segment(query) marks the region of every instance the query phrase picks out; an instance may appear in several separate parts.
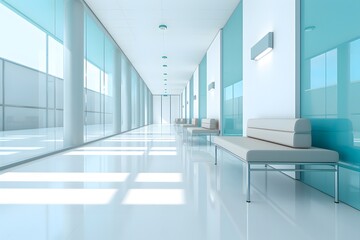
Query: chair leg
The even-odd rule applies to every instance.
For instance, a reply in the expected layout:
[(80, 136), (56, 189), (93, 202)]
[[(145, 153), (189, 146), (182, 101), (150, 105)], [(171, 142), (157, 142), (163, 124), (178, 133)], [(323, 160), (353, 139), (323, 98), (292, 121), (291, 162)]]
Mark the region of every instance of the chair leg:
[(335, 197), (334, 201), (335, 203), (339, 203), (339, 168), (338, 164), (335, 164), (334, 166), (335, 170), (334, 175), (335, 180), (334, 183), (334, 199)]
[(250, 165), (248, 162), (247, 167), (247, 191), (246, 202), (250, 203)]
[(215, 165), (217, 165), (217, 146), (215, 144)]

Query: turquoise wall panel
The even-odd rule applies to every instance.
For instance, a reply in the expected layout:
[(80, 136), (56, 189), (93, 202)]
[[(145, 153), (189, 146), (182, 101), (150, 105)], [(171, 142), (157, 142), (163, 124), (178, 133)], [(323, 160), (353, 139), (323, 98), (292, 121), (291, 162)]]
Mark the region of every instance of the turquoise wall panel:
[(243, 13), (242, 2), (240, 2), (223, 29), (222, 40), (222, 102), (222, 135), (243, 135), (243, 60), (242, 62), (243, 54), (242, 44), (243, 42)]
[(199, 66), (199, 119), (202, 119), (207, 118), (207, 55), (205, 55), (202, 60)]
[[(340, 200), (356, 208), (360, 209), (360, 98), (360, 29), (358, 25), (360, 21), (360, 1), (344, 0), (334, 0), (330, 2), (326, 0), (301, 0), (301, 116), (311, 120), (312, 128), (313, 146), (336, 150), (339, 154), (341, 162), (340, 173)], [(334, 188), (333, 173), (302, 173), (301, 180), (314, 187), (333, 196)]]
[(221, 101), (222, 107), (222, 135), (243, 135), (243, 12), (242, 1), (241, 1), (231, 16), (223, 29), (222, 36), (222, 97)]
[(190, 87), (190, 114), (189, 118), (192, 119), (194, 116), (194, 85), (193, 87), (194, 83), (194, 80), (193, 75), (190, 81), (190, 85), (189, 83)]
[(8, 6), (45, 30), (58, 38), (62, 41), (63, 39), (63, 34), (64, 12), (64, 4), (63, 0), (34, 0), (30, 1), (18, 0), (2, 0)]
[(88, 61), (95, 65), (100, 69), (104, 69), (104, 45), (105, 35), (100, 25), (95, 19), (89, 11), (86, 15), (86, 32), (85, 30), (86, 36), (86, 57)]

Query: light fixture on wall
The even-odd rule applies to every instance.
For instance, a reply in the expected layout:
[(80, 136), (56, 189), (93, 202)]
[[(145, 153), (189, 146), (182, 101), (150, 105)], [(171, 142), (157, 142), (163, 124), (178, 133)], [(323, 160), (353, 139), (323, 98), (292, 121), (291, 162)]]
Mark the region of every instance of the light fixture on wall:
[(167, 59), (168, 57), (164, 55), (163, 57), (162, 55), (162, 59)]
[(167, 29), (167, 25), (163, 24), (161, 24), (160, 26), (159, 24), (159, 29), (162, 30), (166, 30)]
[(164, 76), (169, 75), (167, 73), (163, 73)]
[(165, 64), (161, 66), (165, 67), (169, 67)]
[(251, 48), (251, 60), (255, 60), (256, 61), (260, 59), (270, 52), (273, 48), (273, 37), (274, 33), (273, 32), (269, 32), (259, 41)]
[(316, 28), (317, 27), (312, 25), (310, 26), (305, 27), (304, 31), (305, 29), (305, 32), (310, 32), (315, 30)]
[(196, 100), (197, 96), (195, 94), (193, 97), (193, 100)]
[(215, 82), (211, 82), (208, 86), (208, 91), (214, 91), (215, 89)]

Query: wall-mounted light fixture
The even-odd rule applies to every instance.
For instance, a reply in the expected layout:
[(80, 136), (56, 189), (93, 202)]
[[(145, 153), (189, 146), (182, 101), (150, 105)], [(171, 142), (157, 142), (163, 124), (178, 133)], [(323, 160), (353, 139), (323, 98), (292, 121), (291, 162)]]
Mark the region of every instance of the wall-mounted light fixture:
[(193, 97), (193, 100), (196, 100), (197, 96), (195, 94)]
[(214, 91), (215, 89), (215, 82), (211, 82), (208, 86), (208, 91)]
[(160, 26), (159, 24), (159, 29), (162, 30), (166, 30), (167, 29), (167, 25), (163, 24), (161, 24)]
[(273, 32), (269, 32), (259, 41), (251, 48), (251, 60), (255, 60), (256, 61), (263, 57), (270, 52), (273, 48)]

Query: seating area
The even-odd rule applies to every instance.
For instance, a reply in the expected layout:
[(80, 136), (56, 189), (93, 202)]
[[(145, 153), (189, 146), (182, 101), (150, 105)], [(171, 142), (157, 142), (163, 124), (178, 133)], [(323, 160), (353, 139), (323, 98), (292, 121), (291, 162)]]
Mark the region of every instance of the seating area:
[(193, 140), (194, 136), (209, 136), (210, 140), (209, 138), (210, 146), (211, 144), (213, 135), (217, 135), (216, 136), (220, 134), (220, 130), (218, 128), (218, 122), (216, 119), (212, 119), (208, 118), (210, 119), (202, 119), (201, 123), (201, 127), (187, 127), (186, 130), (186, 134), (185, 138), (187, 143), (189, 142), (189, 138), (191, 138), (191, 144), (193, 144)]
[(198, 120), (199, 122), (198, 118), (194, 118), (192, 119), (190, 124), (182, 124), (178, 126), (180, 126), (182, 135), (184, 136), (186, 133), (187, 128), (196, 127), (198, 127)]
[[(311, 125), (309, 119), (249, 119), (247, 126), (247, 137), (241, 137), (223, 136), (214, 138), (215, 152), (215, 165), (217, 165), (218, 159), (218, 149), (224, 150), (244, 162), (247, 166), (247, 190), (247, 202), (250, 202), (250, 192), (251, 172), (256, 171), (282, 171), (286, 172), (291, 171), (297, 172), (306, 171), (325, 171), (334, 172), (334, 193), (335, 203), (339, 203), (339, 177), (338, 168), (339, 154), (334, 151), (320, 148), (312, 147), (311, 140)], [(311, 165), (310, 169), (305, 167)]]

